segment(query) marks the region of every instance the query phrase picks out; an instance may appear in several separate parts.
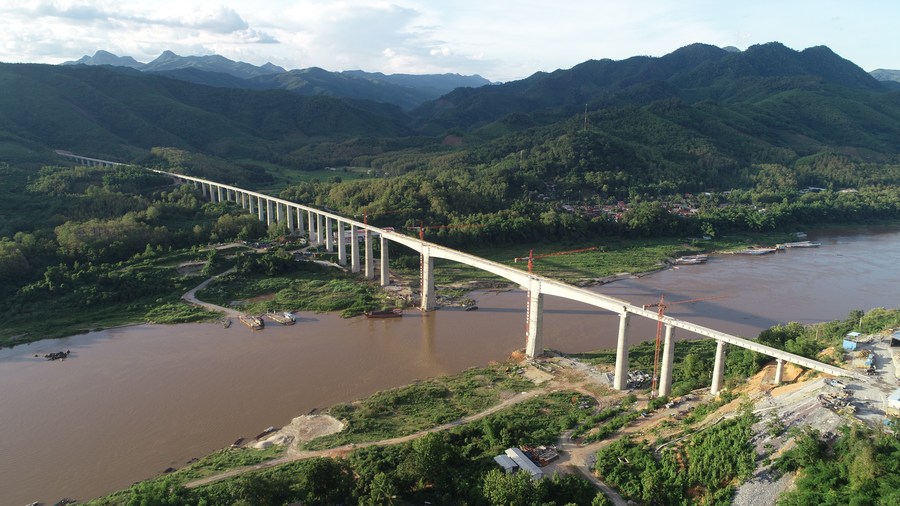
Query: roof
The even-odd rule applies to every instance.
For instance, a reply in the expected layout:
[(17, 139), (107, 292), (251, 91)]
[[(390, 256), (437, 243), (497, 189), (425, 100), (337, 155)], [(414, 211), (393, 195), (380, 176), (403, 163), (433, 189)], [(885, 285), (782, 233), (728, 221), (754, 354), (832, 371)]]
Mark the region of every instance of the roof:
[(846, 334), (846, 337), (852, 337), (850, 338), (858, 337), (862, 334), (859, 332), (857, 332), (853, 331), (855, 332), (850, 332)]
[(529, 472), (533, 478), (539, 479), (543, 477), (543, 471), (536, 465), (518, 448), (510, 448), (505, 451), (506, 455), (514, 461), (520, 468)]
[(512, 470), (517, 468), (519, 466), (511, 458), (506, 455), (498, 455), (493, 458), (495, 462), (506, 470)]

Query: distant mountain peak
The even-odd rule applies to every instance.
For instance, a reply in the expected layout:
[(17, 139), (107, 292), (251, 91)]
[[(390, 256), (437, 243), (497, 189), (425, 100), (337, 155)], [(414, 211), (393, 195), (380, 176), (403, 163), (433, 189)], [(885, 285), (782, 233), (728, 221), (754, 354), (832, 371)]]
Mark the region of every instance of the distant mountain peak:
[(78, 60), (64, 62), (63, 65), (75, 65), (79, 64), (90, 65), (106, 65), (126, 67), (137, 69), (142, 69), (145, 64), (137, 61), (133, 58), (129, 56), (120, 57), (110, 52), (103, 50), (97, 50), (93, 56), (84, 56)]

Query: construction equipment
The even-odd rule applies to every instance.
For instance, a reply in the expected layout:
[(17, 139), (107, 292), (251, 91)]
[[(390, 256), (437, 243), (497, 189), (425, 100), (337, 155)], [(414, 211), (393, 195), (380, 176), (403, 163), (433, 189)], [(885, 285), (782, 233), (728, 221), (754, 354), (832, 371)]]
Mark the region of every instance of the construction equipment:
[(537, 259), (555, 256), (598, 250), (598, 247), (587, 247), (589, 248), (584, 248), (573, 250), (535, 255), (534, 256), (533, 249), (529, 251), (529, 256), (525, 257), (518, 257), (513, 259), (514, 263), (527, 260), (528, 262), (528, 272), (532, 274), (533, 270), (534, 260)]
[[(481, 224), (461, 224), (441, 225), (425, 226), (423, 221), (420, 220), (418, 227), (406, 227), (406, 230), (417, 230), (420, 241), (424, 242), (425, 229), (451, 229), (460, 228), (481, 227)], [(423, 298), (425, 294), (425, 262), (424, 253), (420, 253), (420, 288)]]
[[(529, 250), (529, 255), (526, 257), (518, 257), (513, 259), (514, 264), (515, 263), (526, 260), (528, 261), (528, 270), (529, 274), (533, 274), (534, 260), (536, 259), (590, 251), (598, 250), (598, 247), (589, 247), (572, 250), (542, 254), (538, 255), (534, 255), (533, 249)], [(531, 320), (531, 291), (529, 285), (526, 295), (526, 333), (526, 349), (529, 336), (529, 323)]]
[(671, 303), (665, 303), (663, 294), (661, 294), (660, 299), (658, 303), (642, 305), (644, 310), (653, 307), (658, 307), (657, 319), (657, 330), (655, 342), (654, 359), (653, 373), (651, 379), (651, 387), (650, 396), (653, 397), (657, 395), (657, 388), (659, 376), (660, 347), (663, 324), (663, 320), (665, 309), (670, 306), (675, 305), (723, 298), (726, 295), (720, 295), (708, 297), (685, 300)]

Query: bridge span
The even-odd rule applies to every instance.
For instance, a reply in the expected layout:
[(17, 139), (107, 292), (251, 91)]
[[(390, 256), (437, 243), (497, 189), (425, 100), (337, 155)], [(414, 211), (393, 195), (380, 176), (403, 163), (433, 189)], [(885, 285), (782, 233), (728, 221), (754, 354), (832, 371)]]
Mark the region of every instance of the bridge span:
[[(153, 169), (148, 170), (171, 177), (177, 182), (192, 185), (213, 202), (232, 201), (270, 226), (283, 223), (290, 233), (306, 236), (311, 244), (324, 247), (327, 252), (337, 252), (338, 264), (346, 266), (349, 261), (352, 273), (363, 273), (367, 279), (375, 280), (374, 236), (380, 240), (379, 279), (382, 286), (389, 285), (388, 242), (393, 241), (420, 253), (422, 261), (422, 279), (421, 310), (428, 311), (435, 309), (434, 258), (441, 258), (469, 265), (507, 279), (528, 290), (527, 312), (526, 355), (531, 358), (543, 355), (543, 297), (547, 295), (578, 301), (619, 315), (616, 361), (613, 388), (619, 390), (627, 389), (630, 320), (635, 316), (658, 321), (658, 314), (625, 301), (524, 271), (463, 252), (353, 220), (331, 212), (260, 193), (195, 177)], [(674, 352), (673, 332), (676, 328), (714, 339), (717, 343), (711, 387), (711, 394), (716, 395), (724, 387), (725, 352), (727, 344), (758, 352), (776, 359), (775, 384), (781, 383), (784, 363), (790, 363), (835, 376), (845, 376), (868, 382), (865, 375), (763, 345), (757, 342), (667, 316), (662, 316), (665, 333), (661, 361), (658, 395), (671, 394)], [(86, 165), (113, 166), (124, 164), (83, 157), (64, 151), (56, 152)], [(360, 237), (364, 247), (361, 258)]]

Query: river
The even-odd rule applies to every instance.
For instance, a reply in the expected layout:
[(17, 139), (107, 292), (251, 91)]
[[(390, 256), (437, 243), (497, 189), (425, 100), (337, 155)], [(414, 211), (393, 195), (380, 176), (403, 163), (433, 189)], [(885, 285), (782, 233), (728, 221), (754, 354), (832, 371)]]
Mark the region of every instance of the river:
[[(298, 415), (425, 378), (452, 373), (508, 357), (511, 351), (524, 346), (524, 293), (517, 291), (475, 293), (479, 311), (439, 310), (427, 315), (409, 309), (401, 320), (342, 319), (332, 314), (300, 313), (296, 326), (270, 326), (255, 333), (236, 322), (227, 330), (216, 324), (141, 325), (34, 343), (0, 351), (0, 505), (21, 505), (37, 500), (51, 504), (65, 496), (84, 500), (117, 490), (230, 444), (235, 438), (251, 436), (270, 425), (282, 426)], [(814, 322), (846, 317), (850, 310), (898, 306), (900, 232), (896, 229), (865, 229), (809, 235), (823, 247), (755, 257), (735, 255), (713, 256), (707, 265), (687, 266), (596, 287), (598, 291), (639, 305), (657, 302), (662, 293), (667, 303), (710, 297), (714, 299), (668, 307), (667, 314), (746, 337), (754, 337), (764, 328), (789, 321)], [(614, 346), (618, 317), (578, 303), (547, 297), (545, 301), (545, 347), (575, 352)], [(631, 340), (650, 339), (656, 334), (653, 321), (634, 322)], [(49, 362), (40, 357), (47, 352), (71, 350), (68, 360)]]

